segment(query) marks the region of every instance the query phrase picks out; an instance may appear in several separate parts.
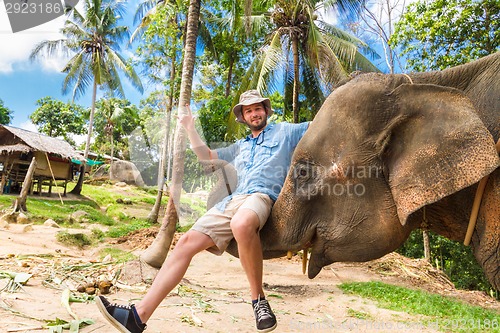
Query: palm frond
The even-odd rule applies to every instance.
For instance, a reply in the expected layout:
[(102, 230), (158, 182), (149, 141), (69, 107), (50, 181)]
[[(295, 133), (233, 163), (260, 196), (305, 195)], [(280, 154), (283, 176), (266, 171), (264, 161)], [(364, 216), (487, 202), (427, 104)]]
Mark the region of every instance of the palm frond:
[(67, 74), (63, 82), (62, 92), (65, 94), (67, 93), (69, 88), (72, 87), (72, 96), (73, 100), (83, 95), (85, 91), (94, 78), (91, 72), (88, 67), (88, 63), (85, 59), (85, 52), (80, 52), (70, 59), (70, 60), (63, 69), (62, 71)]
[(142, 25), (142, 21), (147, 17), (156, 11), (155, 10), (156, 6), (161, 4), (165, 4), (165, 1), (160, 2), (155, 0), (145, 0), (139, 4), (134, 15), (133, 21), (134, 25), (139, 23), (140, 21)]
[(66, 51), (64, 47), (65, 41), (64, 39), (58, 39), (60, 40), (48, 41), (50, 40), (43, 41), (36, 45), (31, 52), (29, 57), (30, 61), (34, 61), (44, 50), (48, 56), (52, 56), (56, 54), (61, 51)]
[(127, 65), (125, 60), (122, 56), (111, 49), (107, 49), (106, 53), (109, 58), (108, 64), (117, 65), (123, 71), (126, 76), (131, 82), (136, 89), (142, 93), (144, 90), (140, 78), (136, 72), (133, 67)]

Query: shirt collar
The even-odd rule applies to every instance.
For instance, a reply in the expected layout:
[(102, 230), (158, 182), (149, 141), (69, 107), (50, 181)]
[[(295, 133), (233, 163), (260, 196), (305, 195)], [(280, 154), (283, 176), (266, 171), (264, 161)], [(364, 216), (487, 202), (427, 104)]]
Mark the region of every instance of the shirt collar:
[[(270, 130), (274, 127), (275, 123), (269, 123), (263, 130), (259, 135), (257, 138), (264, 133), (268, 132)], [(257, 139), (252, 137), (252, 134), (248, 134), (244, 140), (244, 141), (248, 141), (253, 139)]]

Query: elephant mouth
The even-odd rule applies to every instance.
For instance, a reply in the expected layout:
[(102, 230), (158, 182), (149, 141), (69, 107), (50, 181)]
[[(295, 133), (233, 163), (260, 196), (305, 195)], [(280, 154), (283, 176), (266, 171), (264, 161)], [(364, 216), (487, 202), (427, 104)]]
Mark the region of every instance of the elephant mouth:
[(317, 235), (316, 230), (313, 230), (309, 236), (310, 237), (305, 237), (305, 241), (300, 246), (294, 247), (294, 250), (288, 250), (287, 254), (287, 258), (291, 259), (294, 252), (296, 253), (302, 251), (302, 273), (305, 274), (307, 269), (308, 277), (311, 279), (317, 276), (321, 270), (324, 265), (320, 263), (324, 261), (319, 259), (324, 258), (324, 251), (322, 250), (323, 246), (319, 245), (323, 243), (319, 239)]

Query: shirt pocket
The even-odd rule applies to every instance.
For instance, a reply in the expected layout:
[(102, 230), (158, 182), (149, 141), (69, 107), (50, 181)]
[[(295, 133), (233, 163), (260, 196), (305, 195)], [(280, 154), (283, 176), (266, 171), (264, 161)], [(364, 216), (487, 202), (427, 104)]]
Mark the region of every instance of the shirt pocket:
[(272, 156), (276, 153), (278, 148), (279, 142), (275, 141), (272, 141), (268, 142), (264, 142), (261, 144), (262, 150), (262, 156), (266, 158), (268, 158)]

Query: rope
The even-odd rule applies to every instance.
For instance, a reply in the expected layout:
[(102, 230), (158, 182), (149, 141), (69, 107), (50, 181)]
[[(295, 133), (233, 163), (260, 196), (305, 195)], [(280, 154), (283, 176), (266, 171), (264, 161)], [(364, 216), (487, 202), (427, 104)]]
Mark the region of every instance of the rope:
[(413, 81), (410, 76), (404, 73), (401, 75), (404, 75), (407, 79), (408, 77), (408, 79), (410, 82), (410, 84), (414, 84)]
[[(45, 156), (48, 163), (49, 168), (53, 179), (55, 184), (57, 185), (56, 182), (55, 177), (53, 171), (51, 167), (51, 164), (49, 159), (48, 154), (49, 153), (45, 152)], [(61, 192), (57, 192), (61, 202), (64, 206), (64, 202), (60, 193)]]
[[(471, 214), (469, 221), (468, 227), (464, 241), (464, 245), (466, 246), (470, 245), (470, 243), (474, 229), (476, 225), (477, 219), (478, 214), (482, 198), (489, 176), (487, 175), (481, 179), (477, 188), (472, 209)], [(499, 154), (500, 152), (500, 138), (495, 145), (496, 149)]]

